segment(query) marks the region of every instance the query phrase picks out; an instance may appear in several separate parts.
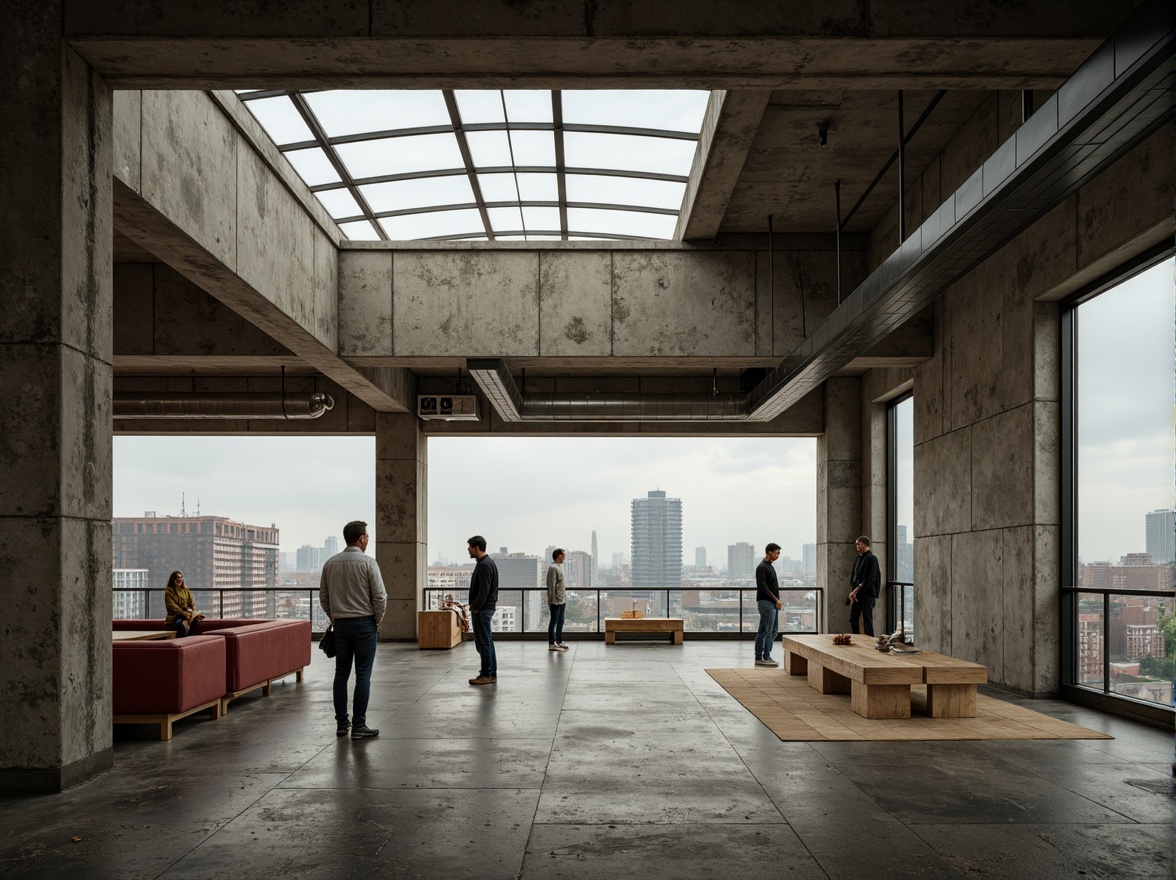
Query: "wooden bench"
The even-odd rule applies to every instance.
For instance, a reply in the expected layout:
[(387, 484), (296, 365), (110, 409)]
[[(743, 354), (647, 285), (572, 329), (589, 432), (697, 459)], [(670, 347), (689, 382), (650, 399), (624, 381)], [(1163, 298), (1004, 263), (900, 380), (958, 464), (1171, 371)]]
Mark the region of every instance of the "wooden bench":
[(684, 620), (680, 618), (616, 618), (610, 617), (605, 619), (605, 644), (614, 644), (616, 633), (665, 633), (670, 635), (672, 643), (676, 645), (683, 645), (684, 631)]
[(853, 712), (868, 718), (910, 718), (910, 685), (927, 684), (927, 714), (936, 718), (976, 717), (976, 685), (987, 681), (986, 666), (930, 652), (902, 656), (877, 651), (870, 636), (856, 636), (857, 641), (847, 646), (834, 645), (830, 634), (787, 636), (781, 637), (785, 653), (785, 670), (792, 675), (807, 675), (809, 685), (822, 693), (850, 693)]

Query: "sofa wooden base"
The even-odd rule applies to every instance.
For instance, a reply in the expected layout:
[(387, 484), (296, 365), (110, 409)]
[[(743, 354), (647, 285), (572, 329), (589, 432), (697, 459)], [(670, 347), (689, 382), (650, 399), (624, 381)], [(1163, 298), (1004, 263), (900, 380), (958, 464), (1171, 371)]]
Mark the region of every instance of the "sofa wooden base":
[(113, 724), (158, 724), (160, 729), (160, 741), (170, 740), (173, 735), (172, 725), (176, 721), (203, 711), (209, 711), (212, 720), (219, 719), (222, 713), (222, 698), (218, 698), (180, 713), (158, 713), (113, 715)]
[(296, 675), (296, 681), (300, 683), (304, 680), (304, 669), (300, 668), (276, 677), (262, 681), (245, 688), (225, 694), (221, 699), (221, 711), (227, 713), (229, 704), (233, 700), (248, 693), (261, 689), (266, 697), (270, 696), (272, 692), (272, 684), (285, 678), (292, 674)]
[(610, 645), (615, 643), (617, 633), (668, 634), (672, 643), (676, 645), (683, 645), (684, 629), (684, 620), (680, 618), (605, 618), (605, 643)]

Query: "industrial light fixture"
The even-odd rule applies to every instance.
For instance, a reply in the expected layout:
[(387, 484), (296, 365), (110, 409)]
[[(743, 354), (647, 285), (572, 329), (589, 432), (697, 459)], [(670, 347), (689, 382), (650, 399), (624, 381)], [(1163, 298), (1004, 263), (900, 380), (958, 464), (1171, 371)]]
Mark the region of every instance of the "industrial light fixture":
[(818, 124), (818, 145), (823, 147), (827, 145), (828, 139), (828, 121), (820, 121)]

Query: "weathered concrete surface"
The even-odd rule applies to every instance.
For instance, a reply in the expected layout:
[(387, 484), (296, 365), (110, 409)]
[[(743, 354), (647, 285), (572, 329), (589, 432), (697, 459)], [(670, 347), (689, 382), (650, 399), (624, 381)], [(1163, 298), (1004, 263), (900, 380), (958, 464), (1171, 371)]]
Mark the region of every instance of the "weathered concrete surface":
[(711, 92), (688, 182), (673, 238), (677, 240), (709, 240), (716, 236), (724, 220), (733, 191), (742, 174), (747, 154), (760, 127), (764, 109), (771, 93), (769, 89), (757, 90), (723, 91)]
[[(1060, 409), (1059, 298), (1170, 237), (1176, 228), (1171, 209), (1176, 173), (1170, 161), (1174, 137), (1170, 125), (1158, 131), (952, 287), (935, 308), (934, 357), (915, 369), (915, 526), (916, 630), (921, 644), (987, 664), (993, 681), (1028, 693), (1043, 694), (1057, 691), (1059, 638)], [(1014, 126), (1016, 120), (993, 101), (970, 130), (979, 139), (983, 131)], [(943, 156), (944, 187), (957, 165), (966, 168), (972, 146), (962, 139)]]
[(339, 356), (392, 356), (393, 312), (392, 292), (393, 286), (393, 253), (384, 251), (354, 251), (339, 260)]
[(194, 92), (156, 92), (120, 99), (116, 152), (115, 216), (118, 229), (301, 358), (378, 410), (407, 411), (412, 405), (403, 392), (412, 383), (389, 368), (386, 373), (367, 374), (351, 367), (338, 358), (338, 230), (235, 98)]
[[(817, 520), (816, 525), (817, 583), (825, 585), (825, 617), (827, 630), (831, 632), (849, 632), (848, 609), (844, 604), (855, 555), (854, 544), (856, 537), (863, 533), (862, 487), (861, 381), (857, 377), (829, 380), (824, 386), (825, 431), (817, 440)], [(875, 610), (876, 633), (885, 629), (886, 610), (879, 604)]]
[(540, 329), (539, 344), (541, 356), (605, 357), (613, 354), (612, 257), (608, 252), (564, 252), (552, 251), (539, 254), (539, 289)]
[(587, 7), (547, 2), (521, 6), (508, 0), (441, 7), (425, 2), (387, 4), (374, 1), (328, 6), (308, 0), (285, 4), (280, 11), (267, 5), (229, 6), (209, 4), (195, 17), (188, 8), (150, 2), (67, 0), (67, 39), (105, 76), (118, 85), (184, 88), (224, 87), (229, 82), (265, 82), (275, 87), (318, 83), (317, 77), (330, 73), (340, 87), (374, 86), (395, 79), (405, 87), (483, 88), (488, 78), (519, 83), (539, 77), (545, 87), (761, 88), (812, 82), (853, 89), (865, 73), (886, 79), (887, 87), (900, 88), (914, 66), (944, 88), (973, 88), (979, 76), (996, 87), (1021, 88), (1057, 83), (1132, 11), (1128, 0), (1075, 2), (1059, 17), (1051, 7), (1020, 6), (1015, 13), (958, 0), (929, 7), (836, 0), (819, 4), (687, 4), (669, 14), (657, 0), (594, 3)]
[(415, 639), (420, 598), (426, 585), (428, 501), (427, 442), (414, 415), (381, 414), (376, 418), (376, 556), (389, 597), (388, 611), (380, 627), (380, 639)]
[(4, 211), (0, 219), (0, 302), (0, 390), (6, 402), (0, 416), (0, 602), (0, 696), (6, 711), (0, 730), (0, 789), (61, 790), (111, 767), (109, 615), (111, 567), (111, 229), (112, 103), (110, 90), (74, 52), (60, 50), (58, 12), (23, 2), (3, 6), (0, 21), (6, 46), (19, 45), (22, 52), (0, 52), (0, 108), (7, 129), (0, 150)]

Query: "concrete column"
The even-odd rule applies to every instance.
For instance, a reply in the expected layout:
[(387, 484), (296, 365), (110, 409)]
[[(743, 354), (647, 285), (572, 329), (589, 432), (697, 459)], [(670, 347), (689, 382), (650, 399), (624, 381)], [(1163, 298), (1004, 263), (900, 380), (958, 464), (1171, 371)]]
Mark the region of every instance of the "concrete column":
[(427, 552), (427, 442), (415, 415), (378, 413), (376, 420), (376, 556), (389, 596), (388, 612), (380, 628), (381, 640), (416, 640), (416, 614), (426, 582)]
[(832, 378), (825, 383), (825, 432), (818, 438), (817, 461), (817, 583), (825, 587), (826, 602), (825, 625), (828, 632), (849, 632), (848, 607), (843, 603), (849, 591), (848, 584), (855, 556), (854, 541), (862, 531), (862, 463), (860, 378)]
[(55, 5), (19, 0), (0, 7), (6, 50), (0, 54), (0, 111), (7, 134), (0, 142), (0, 299), (0, 446), (0, 693), (4, 719), (0, 727), (0, 789), (57, 792), (112, 766), (110, 617), (112, 612), (112, 427), (112, 206), (111, 91), (60, 39), (62, 24)]

